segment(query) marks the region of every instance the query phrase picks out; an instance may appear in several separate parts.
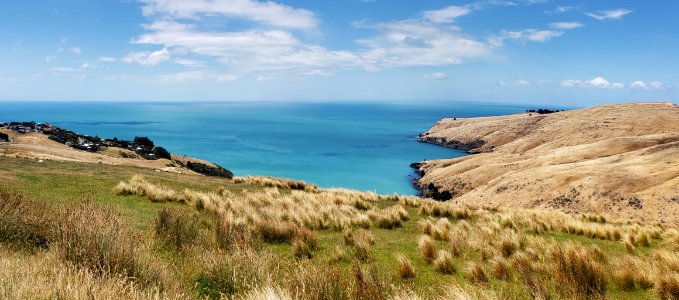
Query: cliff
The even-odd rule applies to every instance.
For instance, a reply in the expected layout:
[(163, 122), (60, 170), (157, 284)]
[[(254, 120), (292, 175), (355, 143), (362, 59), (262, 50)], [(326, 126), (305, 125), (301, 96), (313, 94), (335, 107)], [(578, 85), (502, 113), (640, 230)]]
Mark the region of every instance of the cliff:
[(419, 137), (421, 141), (467, 150), (476, 154), (456, 159), (428, 161), (417, 164), (422, 177), (416, 184), (426, 191), (432, 188), (438, 192), (449, 191), (455, 201), (476, 206), (538, 208), (554, 209), (570, 213), (603, 213), (625, 220), (679, 224), (679, 107), (670, 103), (633, 103), (601, 106), (549, 114), (521, 114), (506, 116), (460, 119), (443, 119)]

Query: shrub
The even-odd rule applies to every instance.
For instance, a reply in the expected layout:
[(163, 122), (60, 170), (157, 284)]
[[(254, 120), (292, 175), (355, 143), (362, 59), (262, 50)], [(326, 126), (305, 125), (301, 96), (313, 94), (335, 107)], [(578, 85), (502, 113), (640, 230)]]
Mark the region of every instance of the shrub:
[(180, 251), (195, 242), (198, 236), (199, 230), (194, 216), (191, 216), (185, 213), (180, 213), (177, 209), (166, 207), (159, 211), (158, 214), (155, 225), (155, 232), (156, 236), (167, 244), (173, 246), (176, 251)]
[(445, 250), (440, 250), (437, 255), (436, 259), (433, 262), (434, 268), (439, 272), (443, 274), (453, 274), (455, 271), (455, 267), (452, 255), (451, 253)]
[(404, 255), (400, 253), (395, 256), (397, 257), (396, 258), (398, 263), (398, 267), (397, 272), (399, 278), (404, 279), (411, 279), (416, 277), (416, 273), (415, 272), (412, 264), (410, 260)]
[(44, 204), (31, 200), (25, 198), (18, 194), (5, 191), (0, 188), (0, 243), (5, 243), (16, 246), (20, 248), (28, 248), (37, 247), (42, 248), (47, 247), (49, 232), (50, 219), (47, 214)]

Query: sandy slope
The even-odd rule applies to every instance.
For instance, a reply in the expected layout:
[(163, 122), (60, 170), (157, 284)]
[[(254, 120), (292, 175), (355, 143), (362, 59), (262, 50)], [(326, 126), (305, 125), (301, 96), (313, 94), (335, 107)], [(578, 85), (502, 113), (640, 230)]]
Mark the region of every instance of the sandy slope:
[[(0, 132), (8, 134), (13, 141), (12, 143), (0, 143), (0, 155), (15, 157), (31, 158), (47, 160), (61, 160), (94, 163), (100, 163), (112, 165), (121, 165), (134, 166), (159, 170), (168, 172), (198, 174), (167, 159), (151, 160), (146, 160), (141, 158), (132, 151), (119, 148), (107, 148), (96, 153), (78, 150), (48, 139), (46, 135), (39, 133), (19, 134), (7, 129), (0, 129)], [(212, 163), (197, 159), (179, 155), (172, 154), (172, 160), (181, 162), (184, 164), (189, 161), (202, 163), (210, 166), (214, 166)]]
[(441, 120), (422, 136), (422, 140), (451, 147), (466, 149), (477, 154), (457, 159), (428, 161), (420, 168), (425, 174), (418, 184), (425, 187), (431, 183), (443, 190), (450, 190), (458, 201), (473, 205), (513, 207), (548, 208), (577, 213), (594, 212), (637, 221), (666, 223), (679, 225), (679, 107), (670, 103), (634, 103), (602, 106), (545, 115), (523, 114), (496, 117)]

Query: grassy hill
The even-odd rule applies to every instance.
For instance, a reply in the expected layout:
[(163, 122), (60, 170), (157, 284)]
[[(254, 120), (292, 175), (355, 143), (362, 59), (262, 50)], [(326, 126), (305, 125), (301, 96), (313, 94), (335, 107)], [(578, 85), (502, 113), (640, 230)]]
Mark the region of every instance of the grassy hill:
[(503, 210), (461, 206), (414, 197), (388, 196), (346, 190), (320, 189), (305, 183), (280, 179), (247, 177), (230, 180), (195, 175), (158, 172), (147, 168), (64, 161), (39, 161), (35, 159), (0, 157), (0, 299), (222, 299), (442, 299), (577, 299), (590, 298), (635, 299), (653, 298), (674, 299), (679, 296), (679, 232), (671, 228), (627, 223), (614, 223), (599, 215), (567, 215), (559, 212), (522, 209)]
[(571, 213), (604, 213), (622, 220), (634, 220), (651, 224), (659, 223), (679, 225), (679, 120), (679, 107), (670, 103), (632, 103), (628, 104), (609, 105), (545, 114), (529, 113), (506, 116), (462, 119), (442, 119), (420, 137), (423, 141), (470, 150), (476, 154), (460, 158), (429, 161), (422, 164), (421, 169), (424, 175), (418, 184), (426, 188), (431, 186), (438, 192), (449, 191), (459, 203), (504, 207), (553, 209)]

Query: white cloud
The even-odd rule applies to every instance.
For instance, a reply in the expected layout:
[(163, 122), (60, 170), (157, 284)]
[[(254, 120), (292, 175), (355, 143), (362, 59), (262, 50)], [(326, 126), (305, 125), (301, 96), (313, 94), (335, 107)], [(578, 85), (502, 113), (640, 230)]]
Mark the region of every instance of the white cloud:
[(499, 35), (493, 36), (488, 39), (489, 44), (498, 47), (502, 46), (506, 39), (514, 40), (520, 42), (545, 42), (551, 40), (552, 38), (559, 37), (565, 33), (561, 31), (528, 29), (517, 31), (502, 30)]
[(99, 57), (98, 60), (104, 62), (115, 62), (117, 59), (113, 57)]
[(578, 22), (552, 22), (554, 23), (550, 23), (550, 27), (557, 29), (562, 29), (566, 30), (569, 29), (573, 29), (578, 28), (584, 26), (584, 25)]
[(495, 5), (504, 6), (514, 6), (529, 5), (540, 4), (544, 4), (549, 2), (549, 0), (493, 0), (488, 3)]
[(137, 63), (143, 66), (153, 66), (170, 59), (170, 53), (167, 48), (162, 48), (164, 49), (153, 52), (139, 52), (131, 53), (121, 59), (127, 63)]
[(473, 10), (467, 6), (456, 6), (452, 5), (454, 6), (449, 6), (442, 9), (425, 11), (423, 13), (424, 18), (434, 23), (450, 23), (454, 22), (456, 18), (469, 14)]
[(498, 83), (502, 86), (528, 86), (533, 84), (530, 81), (521, 79), (517, 79), (519, 80), (505, 81), (501, 81)]
[(621, 9), (611, 10), (601, 11), (594, 13), (590, 12), (584, 13), (587, 15), (598, 20), (615, 20), (620, 19), (624, 16), (634, 11), (622, 8)]
[(173, 60), (174, 63), (188, 67), (205, 67), (205, 63), (201, 61), (199, 61), (183, 58), (178, 58)]
[(462, 33), (458, 27), (454, 26), (436, 24), (421, 20), (407, 20), (403, 21), (378, 24), (371, 27), (382, 34), (372, 39), (359, 40), (356, 42), (369, 49), (361, 54), (367, 69), (378, 69), (384, 67), (424, 66), (437, 66), (459, 64), (465, 59), (483, 57), (489, 55), (491, 51), (489, 46)]
[[(346, 51), (333, 51), (319, 46), (304, 44), (287, 31), (274, 29), (254, 29), (232, 32), (211, 32), (198, 30), (196, 26), (169, 21), (158, 21), (144, 27), (152, 32), (144, 34), (132, 41), (137, 44), (163, 45), (165, 54), (158, 58), (169, 59), (169, 48), (178, 48), (195, 55), (211, 57), (241, 72), (270, 71), (292, 71), (303, 72), (312, 69), (341, 68), (350, 68), (360, 65), (360, 58), (356, 55)], [(126, 60), (144, 62), (148, 53), (135, 54)]]
[(654, 81), (647, 83), (643, 81), (639, 80), (630, 83), (629, 86), (631, 88), (645, 90), (660, 90), (665, 89), (665, 85), (658, 81)]
[(561, 86), (566, 87), (581, 87), (593, 88), (616, 89), (621, 89), (626, 86), (622, 83), (614, 82), (610, 82), (604, 78), (599, 76), (594, 78), (590, 80), (575, 80), (571, 79), (560, 81)]
[(442, 80), (447, 79), (448, 77), (446, 73), (439, 72), (435, 72), (435, 73), (426, 74), (424, 77), (425, 79)]
[(558, 6), (554, 9), (549, 11), (545, 11), (545, 13), (550, 14), (559, 14), (567, 12), (572, 10), (576, 8), (577, 7), (569, 6)]
[(304, 73), (303, 74), (303, 75), (310, 76), (316, 76), (325, 77), (329, 77), (335, 75), (332, 72), (324, 70), (311, 70)]
[(238, 79), (238, 77), (234, 75), (228, 74), (230, 75), (220, 75), (216, 77), (216, 80), (220, 82), (234, 81)]
[(211, 16), (220, 15), (230, 17), (237, 17), (253, 21), (264, 24), (287, 28), (311, 29), (318, 25), (318, 21), (313, 12), (305, 9), (299, 9), (271, 1), (265, 2), (254, 0), (142, 0), (145, 4), (143, 8), (143, 15), (149, 16), (163, 15), (181, 19), (186, 18), (199, 18), (202, 16)]
[(71, 53), (79, 55), (83, 52), (82, 51), (80, 48), (76, 47), (72, 47), (69, 49)]
[(54, 67), (49, 69), (51, 70), (51, 71), (59, 73), (72, 73), (81, 72), (81, 70), (73, 68), (67, 67)]

